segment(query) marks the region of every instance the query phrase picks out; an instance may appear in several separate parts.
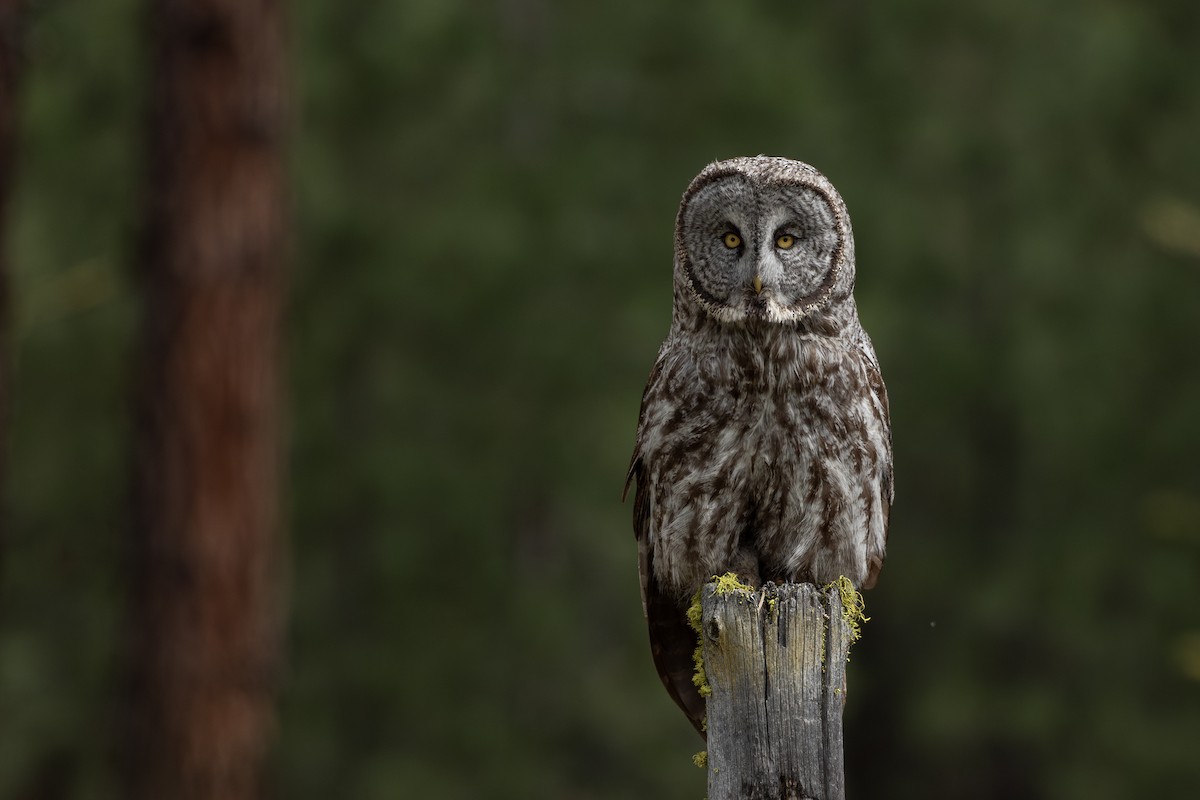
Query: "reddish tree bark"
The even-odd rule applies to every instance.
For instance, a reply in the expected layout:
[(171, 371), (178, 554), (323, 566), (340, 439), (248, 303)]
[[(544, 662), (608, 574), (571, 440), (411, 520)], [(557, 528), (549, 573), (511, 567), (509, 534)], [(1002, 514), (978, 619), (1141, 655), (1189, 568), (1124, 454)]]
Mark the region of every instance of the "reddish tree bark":
[(146, 226), (141, 276), (145, 308), (137, 399), (127, 732), (122, 741), (128, 797), (237, 800), (260, 796), (265, 754), (272, 738), (281, 617), (279, 582), (280, 322), (285, 241), (283, 144), (286, 126), (282, 0), (151, 0), (152, 57)]

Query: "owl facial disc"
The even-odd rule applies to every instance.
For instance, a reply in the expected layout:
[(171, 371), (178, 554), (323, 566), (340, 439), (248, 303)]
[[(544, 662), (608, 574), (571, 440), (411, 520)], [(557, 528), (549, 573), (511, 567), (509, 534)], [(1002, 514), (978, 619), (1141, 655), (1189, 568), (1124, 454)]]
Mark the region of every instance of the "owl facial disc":
[(677, 256), (686, 288), (707, 313), (725, 323), (759, 320), (776, 323), (793, 322), (825, 306), (839, 288), (849, 292), (846, 250), (849, 228), (841, 202), (826, 179), (808, 166), (776, 159), (758, 158), (718, 163), (703, 172), (688, 189), (677, 223)]

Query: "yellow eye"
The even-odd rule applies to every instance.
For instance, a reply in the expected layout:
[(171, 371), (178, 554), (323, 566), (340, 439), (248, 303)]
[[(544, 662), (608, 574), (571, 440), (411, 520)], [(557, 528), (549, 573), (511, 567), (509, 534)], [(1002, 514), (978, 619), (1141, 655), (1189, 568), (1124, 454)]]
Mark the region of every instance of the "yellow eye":
[(731, 231), (724, 234), (722, 240), (725, 246), (730, 249), (735, 249), (741, 245), (742, 241), (739, 235)]
[(796, 240), (792, 235), (786, 234), (781, 234), (776, 239), (776, 246), (781, 249), (787, 250), (793, 247)]

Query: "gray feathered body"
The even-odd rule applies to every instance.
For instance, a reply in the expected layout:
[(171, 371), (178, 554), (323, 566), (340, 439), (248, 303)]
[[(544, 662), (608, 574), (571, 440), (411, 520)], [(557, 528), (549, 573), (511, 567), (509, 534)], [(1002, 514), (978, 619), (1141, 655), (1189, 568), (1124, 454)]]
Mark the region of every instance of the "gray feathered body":
[(710, 164), (685, 192), (677, 222), (673, 320), (645, 390), (629, 479), (638, 481), (634, 512), (644, 600), (655, 659), (667, 688), (699, 729), (704, 705), (690, 684), (692, 637), (682, 618), (689, 597), (710, 577), (731, 570), (751, 581), (828, 583), (844, 575), (861, 588), (873, 586), (883, 561), (892, 490), (891, 438), (887, 396), (871, 342), (859, 322), (852, 294), (855, 268), (851, 226), (840, 196), (818, 171), (800, 162), (761, 157)]

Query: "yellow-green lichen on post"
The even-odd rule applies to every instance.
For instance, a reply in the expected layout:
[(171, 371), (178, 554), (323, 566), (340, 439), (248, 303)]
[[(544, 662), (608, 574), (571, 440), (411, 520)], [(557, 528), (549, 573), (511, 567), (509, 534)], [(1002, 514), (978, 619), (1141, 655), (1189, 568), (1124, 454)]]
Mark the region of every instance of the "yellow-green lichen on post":
[(697, 645), (693, 652), (694, 671), (692, 680), (697, 689), (700, 696), (704, 698), (711, 696), (712, 691), (705, 672), (703, 657), (702, 622), (701, 590), (696, 591), (686, 613), (688, 624), (697, 633)]
[[(686, 613), (688, 625), (697, 633), (697, 645), (693, 653), (694, 670), (693, 681), (701, 697), (707, 698), (713, 693), (706, 675), (703, 658), (702, 617), (701, 589), (694, 594)], [(713, 576), (715, 594), (723, 595), (738, 591), (749, 593), (754, 591), (753, 587), (740, 581), (736, 573), (728, 572), (720, 576)]]
[(708, 754), (707, 750), (703, 750), (694, 754), (692, 760), (696, 767), (703, 768), (707, 767), (708, 758)]
[(825, 591), (835, 587), (839, 593), (843, 609), (843, 619), (846, 623), (850, 631), (850, 641), (854, 642), (861, 638), (861, 624), (871, 620), (865, 614), (865, 602), (861, 593), (857, 591), (850, 579), (845, 576), (840, 576), (837, 580), (824, 587)]
[(728, 572), (721, 576), (713, 576), (716, 594), (721, 595), (728, 594), (735, 591), (743, 591), (749, 593), (754, 591), (753, 587), (740, 581), (738, 575), (732, 572)]

